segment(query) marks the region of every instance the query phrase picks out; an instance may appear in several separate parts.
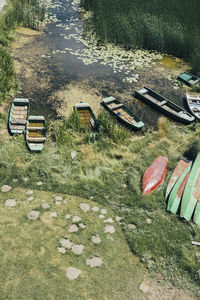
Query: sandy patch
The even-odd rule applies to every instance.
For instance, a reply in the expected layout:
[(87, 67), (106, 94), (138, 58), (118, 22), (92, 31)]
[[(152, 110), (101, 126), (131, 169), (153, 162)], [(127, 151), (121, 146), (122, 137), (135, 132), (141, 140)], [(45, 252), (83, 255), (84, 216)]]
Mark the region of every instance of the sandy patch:
[(100, 103), (102, 101), (102, 97), (99, 93), (98, 90), (92, 89), (89, 85), (82, 83), (71, 83), (60, 90), (53, 93), (50, 97), (48, 101), (54, 104), (55, 108), (56, 109), (59, 116), (68, 117), (73, 110), (73, 106), (78, 102), (87, 102), (91, 107), (95, 114), (98, 114), (100, 110), (102, 110)]

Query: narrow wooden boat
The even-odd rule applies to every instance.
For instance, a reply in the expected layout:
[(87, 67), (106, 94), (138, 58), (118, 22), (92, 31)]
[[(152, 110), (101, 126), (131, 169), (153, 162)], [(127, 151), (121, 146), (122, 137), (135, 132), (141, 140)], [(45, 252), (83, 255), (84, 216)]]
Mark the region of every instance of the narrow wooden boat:
[(92, 129), (93, 130), (97, 130), (98, 126), (97, 121), (92, 109), (88, 103), (84, 103), (80, 102), (81, 103), (76, 103), (74, 107), (74, 111), (77, 111), (79, 115), (81, 123), (85, 126)]
[(42, 116), (29, 116), (27, 121), (26, 130), (26, 141), (28, 148), (32, 151), (40, 151), (44, 148), (44, 144), (46, 139), (46, 133), (45, 118)]
[(200, 121), (200, 94), (192, 94), (186, 93), (186, 101), (188, 108), (189, 112), (199, 121)]
[(111, 97), (104, 98), (101, 103), (116, 119), (125, 125), (129, 127), (134, 130), (138, 130), (144, 127), (144, 123), (140, 120), (138, 116), (135, 114), (123, 104), (115, 98), (111, 96)]
[(190, 163), (191, 165), (191, 162), (187, 160), (187, 159), (183, 157), (178, 163), (171, 176), (170, 180), (169, 180), (165, 195), (165, 199), (167, 199), (174, 185), (178, 179), (185, 170), (189, 165)]
[(195, 224), (196, 223), (198, 225), (200, 225), (200, 198), (199, 198), (197, 203), (195, 209), (193, 220)]
[(200, 195), (200, 153), (199, 153), (196, 158), (192, 166), (192, 168), (186, 185), (182, 198), (181, 208), (181, 212), (180, 216), (184, 218), (188, 221), (191, 219), (193, 213), (198, 199)]
[(146, 103), (155, 108), (169, 117), (170, 117), (176, 120), (185, 124), (189, 124), (195, 120), (194, 116), (191, 115), (185, 110), (176, 104), (170, 101), (157, 93), (146, 87), (143, 87), (143, 88), (137, 91), (135, 91), (135, 96), (142, 100)]
[(200, 84), (200, 78), (199, 78), (196, 76), (187, 72), (183, 72), (176, 78), (179, 80), (183, 82), (189, 86), (193, 86), (199, 84)]
[(30, 107), (29, 100), (26, 98), (15, 98), (12, 103), (11, 106), (9, 114), (8, 124), (8, 128), (9, 128), (11, 134), (21, 134), (24, 132), (28, 116)]
[(142, 182), (142, 191), (143, 195), (147, 195), (156, 189), (163, 181), (167, 172), (168, 158), (163, 156), (158, 156), (146, 170), (143, 175)]
[(173, 213), (174, 214), (176, 214), (179, 207), (184, 190), (189, 176), (192, 164), (190, 163), (180, 176), (178, 180), (176, 182), (169, 196), (168, 207), (167, 205), (167, 210)]

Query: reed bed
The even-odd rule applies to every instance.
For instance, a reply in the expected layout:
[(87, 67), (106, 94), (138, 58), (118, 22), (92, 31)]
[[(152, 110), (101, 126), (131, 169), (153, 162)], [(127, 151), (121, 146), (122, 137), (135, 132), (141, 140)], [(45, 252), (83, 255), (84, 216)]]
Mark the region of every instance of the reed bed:
[(156, 50), (189, 60), (195, 72), (200, 72), (200, 38), (199, 33), (200, 21), (199, 17), (200, 13), (200, 8), (198, 0), (190, 2), (185, 0), (172, 0), (166, 1), (158, 0), (142, 1), (132, 0), (112, 0), (108, 1), (104, 0), (81, 0), (81, 5), (87, 10), (93, 12), (93, 23), (100, 43), (111, 42), (124, 46), (127, 49), (143, 48), (145, 49)]

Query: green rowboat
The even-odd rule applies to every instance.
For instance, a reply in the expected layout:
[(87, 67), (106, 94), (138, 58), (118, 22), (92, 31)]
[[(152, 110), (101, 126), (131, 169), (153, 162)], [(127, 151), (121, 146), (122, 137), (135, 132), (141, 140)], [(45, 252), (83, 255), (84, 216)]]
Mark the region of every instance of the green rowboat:
[(46, 133), (45, 118), (42, 116), (29, 116), (26, 127), (26, 142), (29, 149), (29, 150), (38, 152), (42, 150), (44, 148), (44, 144), (46, 139)]
[(192, 164), (190, 163), (189, 165), (183, 172), (179, 178), (176, 182), (170, 194), (168, 203), (167, 210), (173, 213), (174, 214), (176, 214), (180, 204), (182, 195), (188, 179), (190, 172)]
[(199, 153), (196, 158), (193, 164), (187, 183), (183, 194), (181, 206), (181, 211), (180, 216), (184, 218), (188, 221), (191, 219), (193, 213), (198, 199), (200, 194), (200, 153)]
[(194, 218), (193, 219), (194, 223), (197, 223), (195, 224), (200, 225), (200, 197), (199, 199), (196, 206), (194, 214)]
[(189, 86), (193, 86), (199, 84), (200, 84), (200, 78), (199, 78), (196, 76), (187, 72), (183, 72), (176, 78), (179, 80), (183, 82)]
[(24, 132), (28, 116), (30, 107), (29, 102), (29, 100), (25, 98), (15, 98), (12, 103), (11, 106), (9, 114), (8, 124), (8, 128), (9, 128), (11, 134), (21, 134)]

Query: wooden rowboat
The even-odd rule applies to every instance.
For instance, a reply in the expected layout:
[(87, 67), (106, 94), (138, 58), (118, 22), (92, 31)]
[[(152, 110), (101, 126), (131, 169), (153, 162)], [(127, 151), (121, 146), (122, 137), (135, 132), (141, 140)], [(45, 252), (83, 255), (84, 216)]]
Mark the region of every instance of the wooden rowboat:
[(176, 104), (167, 99), (159, 94), (146, 87), (143, 87), (143, 88), (137, 91), (135, 91), (135, 96), (137, 97), (149, 105), (155, 108), (169, 117), (170, 117), (176, 120), (185, 124), (189, 124), (195, 120), (194, 116), (191, 115), (185, 110)]
[(199, 78), (196, 76), (187, 72), (183, 72), (176, 78), (179, 80), (183, 82), (189, 86), (193, 86), (199, 84), (200, 84), (200, 78)]
[(28, 148), (32, 151), (40, 151), (44, 148), (44, 144), (46, 139), (46, 133), (45, 118), (42, 116), (29, 116), (26, 127), (26, 141)]
[(170, 180), (169, 180), (165, 195), (165, 197), (166, 201), (174, 185), (178, 179), (185, 170), (189, 165), (190, 164), (192, 163), (190, 162), (184, 158), (182, 158), (178, 163), (171, 176)]
[(143, 175), (142, 182), (142, 191), (143, 195), (147, 195), (157, 188), (163, 181), (167, 172), (168, 158), (163, 156), (158, 156), (153, 162), (146, 170)]
[(11, 134), (21, 134), (24, 132), (28, 116), (30, 107), (29, 102), (29, 100), (25, 98), (15, 98), (12, 103), (11, 106), (9, 114), (8, 124), (8, 128), (9, 128)]
[(187, 93), (186, 94), (186, 101), (188, 108), (189, 112), (199, 121), (200, 121), (200, 94), (193, 94), (195, 95)]
[(180, 216), (184, 218), (188, 221), (191, 219), (193, 213), (198, 199), (200, 195), (200, 153), (199, 153), (196, 158), (192, 166), (192, 168), (186, 185), (182, 198), (181, 208), (181, 212)]
[(179, 178), (176, 182), (169, 196), (167, 210), (173, 213), (174, 214), (176, 214), (179, 207), (184, 190), (190, 173), (191, 167), (191, 162), (183, 172)]
[(135, 114), (123, 104), (115, 98), (111, 96), (111, 97), (104, 98), (101, 103), (116, 119), (125, 125), (129, 127), (134, 130), (138, 130), (144, 127), (144, 123), (140, 120), (138, 116)]
[(92, 129), (93, 130), (97, 130), (98, 126), (97, 121), (92, 109), (88, 103), (84, 103), (80, 102), (81, 103), (76, 103), (74, 107), (74, 111), (78, 111), (76, 112), (79, 114), (80, 120), (82, 124), (83, 125), (87, 127)]

